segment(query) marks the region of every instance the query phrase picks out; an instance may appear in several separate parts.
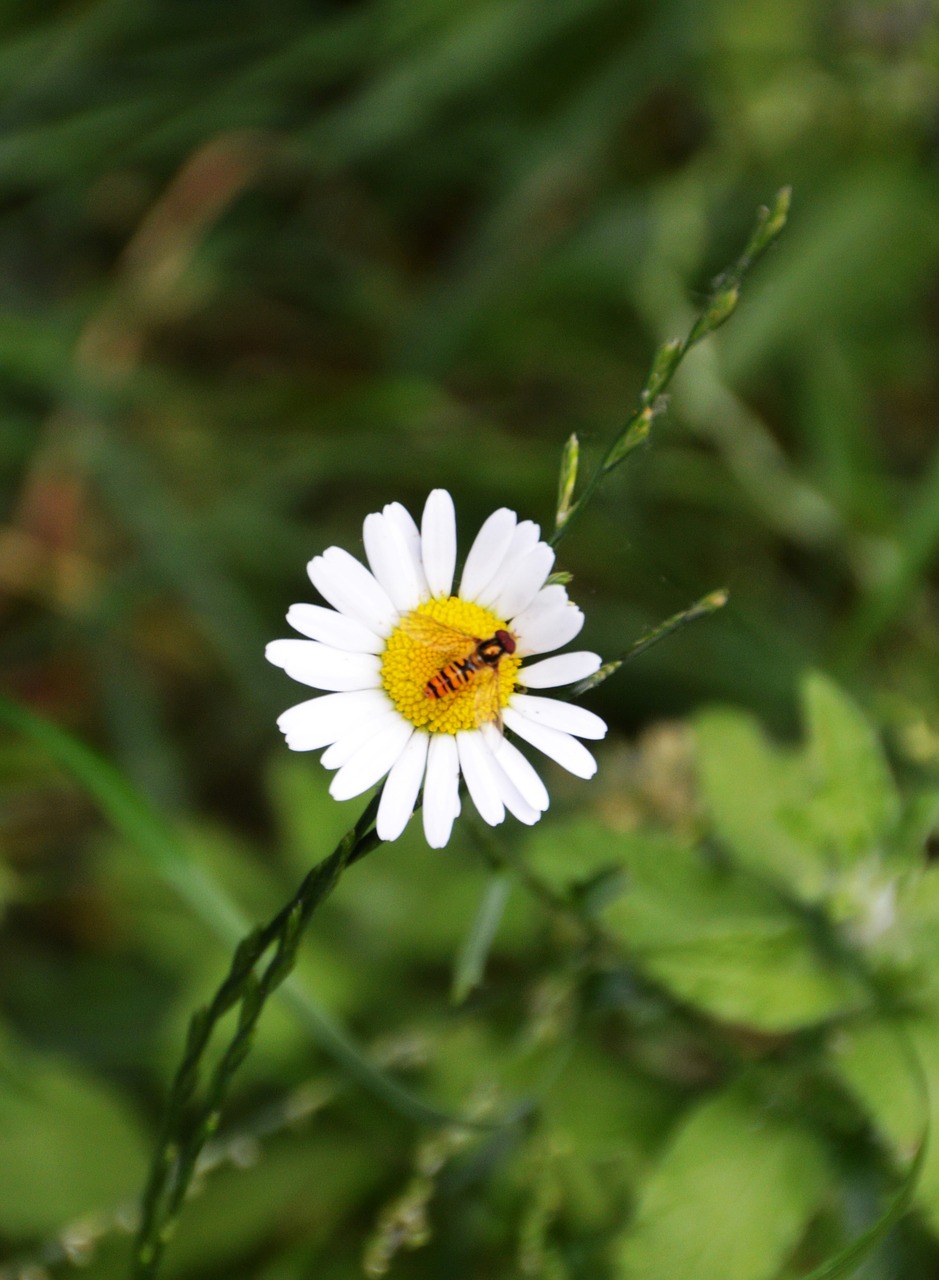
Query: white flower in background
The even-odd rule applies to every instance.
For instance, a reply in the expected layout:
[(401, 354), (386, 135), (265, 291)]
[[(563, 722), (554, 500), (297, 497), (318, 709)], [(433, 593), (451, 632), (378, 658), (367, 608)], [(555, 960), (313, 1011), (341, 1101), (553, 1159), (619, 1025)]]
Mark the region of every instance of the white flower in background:
[(540, 538), (539, 526), (502, 507), (485, 520), (468, 554), (457, 593), (452, 593), (456, 562), (456, 526), (453, 502), (446, 490), (434, 490), (426, 501), (420, 530), (404, 506), (396, 502), (364, 519), (364, 544), (370, 571), (341, 547), (331, 547), (308, 564), (310, 580), (330, 606), (293, 604), (286, 621), (307, 639), (277, 639), (267, 646), (266, 657), (298, 682), (329, 692), (289, 708), (277, 720), (291, 750), (323, 750), (322, 765), (336, 771), (329, 790), (337, 801), (360, 795), (387, 776), (375, 821), (382, 840), (395, 840), (405, 828), (423, 784), (423, 824), (429, 845), (444, 847), (460, 809), (460, 775), (481, 817), (492, 826), (502, 822), (507, 810), (525, 824), (534, 824), (550, 802), (539, 774), (501, 729), (518, 736), (580, 778), (592, 777), (596, 762), (578, 739), (600, 739), (606, 734), (606, 724), (589, 710), (528, 692), (575, 683), (597, 671), (601, 659), (590, 652), (569, 652), (524, 665), (525, 659), (561, 648), (580, 632), (584, 617), (561, 585), (546, 585), (555, 554)]

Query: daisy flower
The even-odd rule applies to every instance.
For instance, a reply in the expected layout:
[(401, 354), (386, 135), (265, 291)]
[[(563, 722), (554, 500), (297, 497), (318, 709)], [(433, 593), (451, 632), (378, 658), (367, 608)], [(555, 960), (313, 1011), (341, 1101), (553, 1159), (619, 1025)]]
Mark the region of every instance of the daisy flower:
[(595, 773), (597, 763), (579, 739), (601, 739), (607, 725), (589, 710), (529, 692), (575, 683), (597, 671), (602, 659), (591, 652), (568, 652), (523, 665), (526, 659), (562, 648), (580, 632), (584, 618), (561, 585), (546, 585), (555, 557), (537, 525), (502, 507), (483, 522), (466, 558), (458, 590), (453, 589), (457, 555), (455, 510), (450, 493), (438, 488), (427, 497), (420, 529), (404, 506), (394, 502), (364, 519), (363, 538), (369, 569), (341, 547), (331, 547), (308, 563), (309, 578), (329, 607), (303, 603), (291, 606), (286, 621), (306, 639), (279, 639), (268, 644), (265, 656), (292, 678), (325, 693), (285, 710), (277, 722), (291, 750), (323, 750), (322, 765), (336, 771), (329, 790), (337, 801), (355, 797), (385, 779), (376, 819), (377, 834), (389, 842), (403, 832), (423, 787), (423, 825), (429, 846), (445, 847), (460, 809), (460, 777), (480, 816), (492, 826), (502, 822), (507, 811), (525, 824), (535, 824), (550, 802), (541, 777), (507, 734), (516, 736), (581, 778)]

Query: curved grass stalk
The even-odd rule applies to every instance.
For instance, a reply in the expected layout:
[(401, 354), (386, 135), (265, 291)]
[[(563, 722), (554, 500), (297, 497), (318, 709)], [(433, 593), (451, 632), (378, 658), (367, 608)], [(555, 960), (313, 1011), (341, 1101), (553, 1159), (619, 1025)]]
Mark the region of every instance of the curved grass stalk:
[(737, 308), (742, 282), (750, 269), (776, 239), (785, 227), (791, 198), (791, 188), (785, 186), (777, 194), (771, 207), (762, 207), (758, 212), (756, 222), (745, 249), (736, 262), (716, 278), (704, 307), (684, 338), (667, 340), (658, 349), (632, 415), (617, 433), (599, 464), (595, 468), (578, 498), (573, 497), (576, 485), (579, 450), (576, 436), (571, 436), (565, 447), (562, 459), (555, 527), (549, 543), (556, 547), (595, 495), (607, 476), (649, 438), (654, 420), (664, 407), (663, 396), (679, 366), (692, 347), (723, 324)]
[[(196, 1169), (199, 1154), (218, 1126), (222, 1104), (233, 1076), (250, 1051), (257, 1023), (268, 999), (285, 980), (294, 966), (300, 941), (315, 910), (331, 893), (345, 869), (381, 844), (374, 828), (378, 797), (372, 798), (356, 825), (342, 838), (333, 853), (310, 871), (290, 901), (263, 926), (248, 935), (237, 947), (228, 973), (208, 1006), (197, 1011), (191, 1019), (185, 1050), (174, 1078), (141, 1207), (141, 1221), (134, 1252), (133, 1273), (135, 1280), (148, 1280), (155, 1275)], [(237, 1009), (237, 1024), (199, 1099), (195, 1101), (206, 1054), (217, 1025), (232, 1010)]]

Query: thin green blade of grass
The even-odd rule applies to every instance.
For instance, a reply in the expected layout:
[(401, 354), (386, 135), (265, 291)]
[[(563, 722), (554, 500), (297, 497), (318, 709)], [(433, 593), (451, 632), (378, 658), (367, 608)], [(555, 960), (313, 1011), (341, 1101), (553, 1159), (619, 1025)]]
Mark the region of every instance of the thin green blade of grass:
[(857, 1270), (886, 1236), (891, 1229), (911, 1208), (924, 1163), (928, 1145), (928, 1137), (924, 1136), (900, 1186), (888, 1203), (883, 1212), (871, 1226), (834, 1256), (806, 1275), (802, 1280), (842, 1280), (855, 1274)]
[(461, 1004), (481, 982), (489, 952), (502, 919), (511, 888), (511, 879), (506, 873), (496, 873), (491, 876), (486, 885), (476, 913), (457, 958), (453, 977), (451, 998), (454, 1004)]

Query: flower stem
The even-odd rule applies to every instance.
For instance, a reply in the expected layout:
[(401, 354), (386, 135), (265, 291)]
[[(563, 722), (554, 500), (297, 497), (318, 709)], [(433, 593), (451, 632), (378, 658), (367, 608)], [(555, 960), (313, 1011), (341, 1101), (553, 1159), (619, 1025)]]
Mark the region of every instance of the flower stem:
[(614, 673), (626, 662), (634, 659), (660, 641), (691, 623), (713, 614), (725, 606), (730, 596), (726, 589), (719, 589), (709, 593), (687, 608), (673, 615), (645, 633), (617, 658), (604, 663), (595, 673), (579, 683), (571, 690), (572, 696), (578, 697), (601, 683)]
[(777, 194), (772, 207), (761, 207), (746, 247), (736, 262), (714, 281), (706, 303), (684, 339), (669, 339), (660, 346), (655, 355), (645, 384), (640, 392), (635, 411), (616, 435), (600, 463), (595, 467), (579, 497), (572, 502), (573, 468), (570, 463), (571, 441), (566, 445), (562, 464), (560, 490), (555, 529), (549, 541), (555, 548), (594, 496), (607, 475), (648, 439), (654, 419), (664, 408), (663, 394), (682, 361), (692, 347), (723, 324), (736, 308), (743, 279), (757, 260), (776, 239), (786, 225), (792, 189), (784, 187)]
[[(264, 1005), (293, 969), (299, 944), (314, 911), (331, 894), (344, 870), (381, 843), (373, 828), (379, 800), (376, 796), (330, 856), (312, 868), (290, 901), (265, 924), (247, 935), (237, 947), (228, 973), (208, 1005), (196, 1012), (191, 1019), (185, 1049), (174, 1078), (141, 1207), (141, 1219), (134, 1252), (132, 1276), (136, 1280), (151, 1280), (155, 1277), (165, 1248), (194, 1175), (200, 1153), (218, 1126), (221, 1108), (233, 1076), (249, 1052)], [(204, 1062), (216, 1026), (228, 1012), (238, 1007), (237, 1024), (223, 1053), (197, 1099)]]

